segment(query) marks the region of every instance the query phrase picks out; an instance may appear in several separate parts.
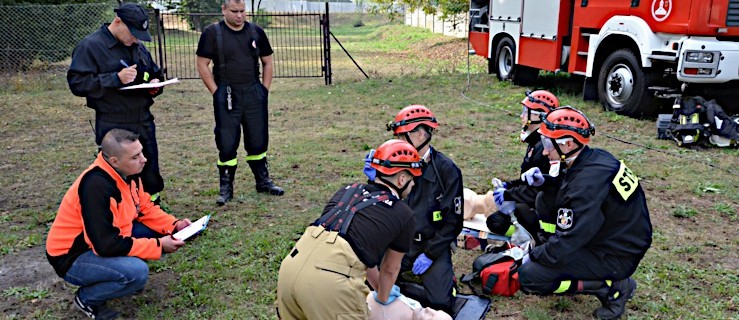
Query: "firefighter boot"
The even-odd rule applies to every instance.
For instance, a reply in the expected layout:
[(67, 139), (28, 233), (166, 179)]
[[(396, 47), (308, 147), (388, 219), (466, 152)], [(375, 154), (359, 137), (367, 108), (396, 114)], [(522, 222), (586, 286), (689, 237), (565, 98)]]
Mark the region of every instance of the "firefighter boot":
[(220, 190), (219, 195), (217, 199), (217, 205), (221, 206), (230, 201), (233, 197), (233, 185), (235, 176), (236, 166), (222, 166), (220, 165), (218, 166), (220, 178)]
[(275, 195), (280, 196), (284, 194), (284, 190), (280, 187), (275, 185), (269, 176), (268, 166), (266, 158), (263, 159), (247, 161), (254, 175), (256, 184), (256, 191), (260, 193), (268, 193), (271, 195)]
[(625, 311), (626, 307), (626, 302), (632, 298), (637, 288), (637, 282), (631, 278), (626, 279), (613, 282), (607, 295), (604, 298), (598, 297), (602, 304), (602, 306), (594, 311), (594, 315), (599, 319), (619, 319)]

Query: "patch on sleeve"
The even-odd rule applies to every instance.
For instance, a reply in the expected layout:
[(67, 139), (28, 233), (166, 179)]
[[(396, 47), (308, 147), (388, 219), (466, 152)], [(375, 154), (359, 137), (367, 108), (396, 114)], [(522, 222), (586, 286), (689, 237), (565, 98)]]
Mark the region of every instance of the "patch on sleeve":
[(638, 186), (639, 180), (637, 176), (627, 167), (625, 165), (623, 161), (621, 161), (619, 170), (612, 181), (612, 183), (615, 187), (618, 192), (624, 200), (628, 200), (628, 199), (634, 192)]
[(454, 198), (455, 213), (458, 215), (462, 213), (462, 197), (459, 196)]
[(557, 226), (562, 229), (566, 230), (572, 227), (574, 220), (574, 215), (571, 209), (565, 208), (560, 208), (558, 209), (557, 220)]

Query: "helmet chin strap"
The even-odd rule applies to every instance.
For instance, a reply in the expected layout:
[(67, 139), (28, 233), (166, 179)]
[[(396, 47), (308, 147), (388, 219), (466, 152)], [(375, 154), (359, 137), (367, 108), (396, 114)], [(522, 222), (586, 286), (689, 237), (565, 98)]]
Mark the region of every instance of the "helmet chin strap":
[(559, 144), (554, 140), (556, 139), (552, 139), (553, 144), (556, 150), (560, 156), (561, 160), (566, 162), (566, 161), (570, 160), (571, 162), (570, 156), (571, 156), (576, 153), (582, 149), (584, 145), (577, 140), (576, 139), (572, 139), (573, 142), (578, 145), (578, 147), (567, 153), (561, 152), (563, 151), (559, 148)]
[(527, 125), (523, 126), (522, 130), (520, 134), (520, 140), (525, 143), (528, 139), (532, 137), (532, 134), (537, 140), (539, 139), (539, 135), (537, 131), (538, 127), (532, 129), (532, 127), (528, 124), (530, 124), (530, 120)]
[(411, 181), (410, 179), (403, 187), (399, 188), (393, 183), (388, 180), (383, 177), (385, 176), (378, 176), (377, 178), (387, 185), (389, 187), (390, 187), (395, 194), (399, 199), (402, 199), (402, 195), (409, 185)]
[[(428, 130), (424, 129), (428, 135), (428, 136), (423, 143), (422, 143), (418, 146), (413, 146), (417, 149), (416, 150), (420, 152), (420, 150), (421, 150), (431, 141), (432, 135)], [(411, 132), (406, 132), (404, 133), (406, 141), (410, 142), (412, 141), (409, 134)]]

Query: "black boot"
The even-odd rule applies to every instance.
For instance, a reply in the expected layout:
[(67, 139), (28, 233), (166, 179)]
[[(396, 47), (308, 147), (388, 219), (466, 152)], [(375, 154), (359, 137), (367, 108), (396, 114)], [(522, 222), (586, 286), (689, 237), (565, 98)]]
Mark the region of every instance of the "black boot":
[(619, 319), (625, 311), (626, 307), (626, 302), (632, 298), (637, 288), (637, 282), (631, 278), (628, 278), (623, 280), (614, 281), (609, 289), (610, 289), (605, 297), (598, 297), (602, 304), (602, 306), (594, 311), (594, 315), (599, 319)]
[(220, 206), (224, 205), (228, 202), (233, 199), (233, 184), (235, 176), (236, 166), (223, 166), (219, 165), (218, 168), (220, 177), (219, 181), (220, 189), (219, 195), (216, 202)]
[(264, 159), (247, 161), (254, 175), (256, 184), (256, 191), (260, 193), (268, 193), (271, 195), (275, 195), (280, 196), (284, 194), (284, 190), (278, 186), (273, 183), (269, 176), (268, 166), (266, 158), (262, 158)]

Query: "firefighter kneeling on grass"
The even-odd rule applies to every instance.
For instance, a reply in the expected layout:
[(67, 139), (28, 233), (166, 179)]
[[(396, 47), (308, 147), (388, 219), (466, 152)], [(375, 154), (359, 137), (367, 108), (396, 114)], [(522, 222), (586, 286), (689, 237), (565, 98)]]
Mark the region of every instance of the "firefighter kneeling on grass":
[(546, 183), (559, 183), (556, 199), (553, 207), (557, 218), (556, 231), (546, 242), (534, 248), (523, 259), (523, 264), (519, 270), (520, 287), (524, 292), (542, 295), (559, 294), (594, 294), (602, 304), (593, 314), (600, 319), (618, 319), (624, 313), (626, 303), (634, 294), (637, 284), (631, 277), (652, 242), (652, 228), (644, 193), (635, 174), (607, 151), (588, 147), (594, 127), (584, 114), (570, 107), (563, 107), (548, 113), (539, 130), (544, 148), (543, 154), (551, 160), (549, 173), (546, 177), (538, 168), (532, 168), (522, 175), (531, 186), (539, 186)]
[(342, 188), (334, 194), (324, 209), (322, 216), (310, 225), (282, 263), (279, 271), (277, 292), (278, 316), (282, 319), (335, 319), (339, 318), (364, 319), (369, 318), (366, 298), (370, 291), (364, 282), (365, 278), (376, 291), (373, 298), (381, 304), (389, 304), (400, 295), (399, 288), (394, 284), (400, 269), (401, 260), (410, 247), (415, 229), (414, 212), (401, 199), (407, 197), (414, 185), (414, 178), (421, 175), (421, 161), (416, 149), (406, 142), (399, 140), (389, 140), (370, 152), (366, 159), (365, 172), (369, 179), (366, 184), (355, 183)]

